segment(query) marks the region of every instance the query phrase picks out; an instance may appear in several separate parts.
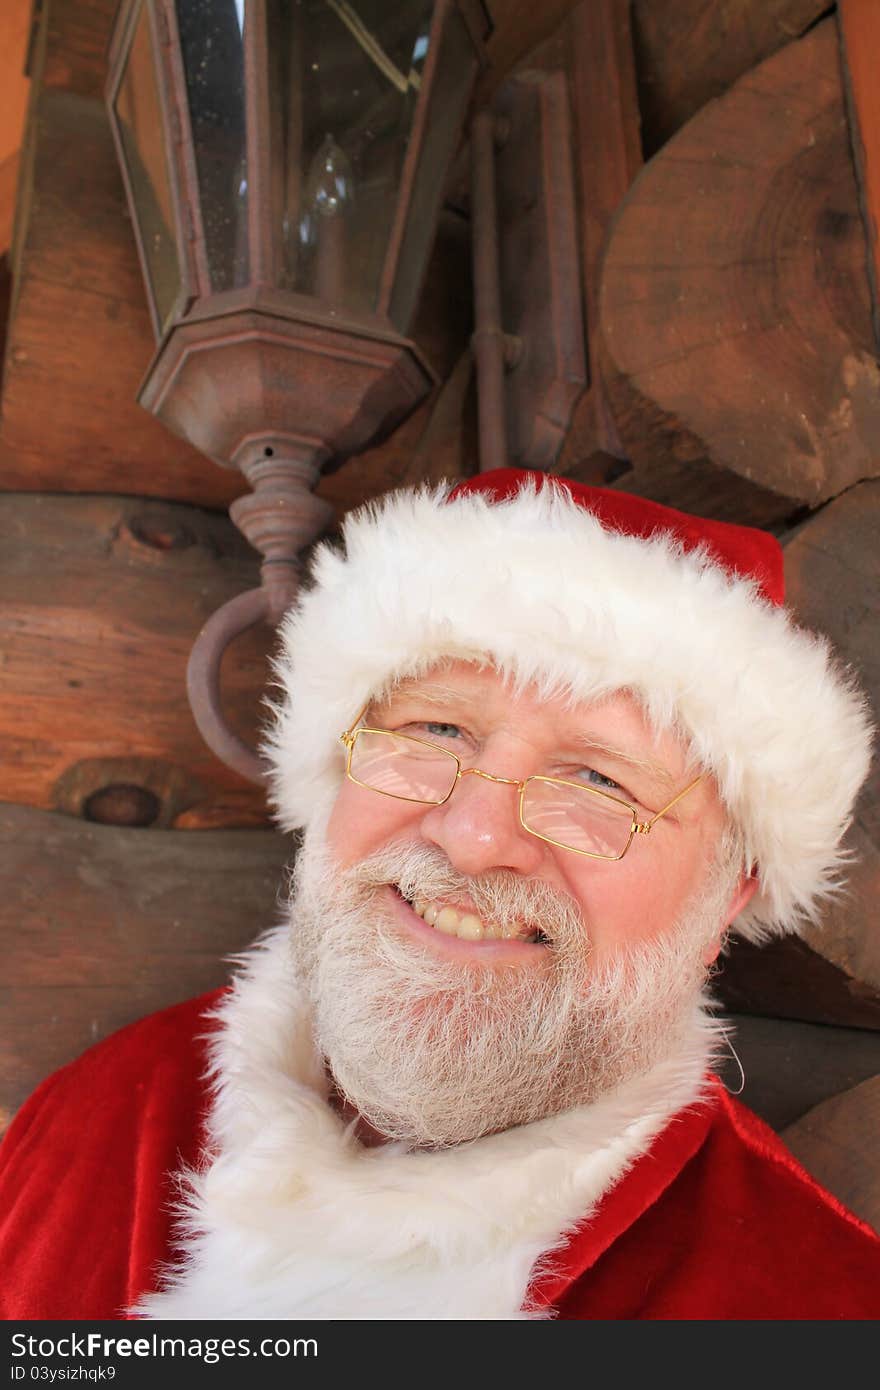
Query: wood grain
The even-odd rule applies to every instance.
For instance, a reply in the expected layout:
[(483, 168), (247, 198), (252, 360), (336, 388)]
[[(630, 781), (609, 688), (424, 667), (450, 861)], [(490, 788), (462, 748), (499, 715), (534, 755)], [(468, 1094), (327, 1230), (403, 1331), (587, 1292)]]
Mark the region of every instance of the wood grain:
[(25, 185), (31, 196), (20, 212), (22, 227), (15, 269), (16, 282), (3, 387), (3, 417), (0, 426), (0, 485), (8, 489), (115, 491), (176, 498), (222, 507), (247, 488), (240, 475), (220, 468), (169, 433), (136, 404), (136, 392), (155, 348), (141, 276), (106, 114), (100, 102), (65, 92), (43, 91), (32, 104)]
[(700, 113), (649, 162), (623, 203), (607, 246), (599, 301), (605, 385), (619, 434), (637, 471), (707, 460), (760, 487), (812, 508), (880, 469), (880, 374), (873, 344), (863, 235), (842, 99), (835, 24), (830, 19), (768, 60)]
[(808, 29), (828, 7), (827, 0), (735, 0), (735, 4), (716, 0), (634, 0), (632, 8), (639, 82), (639, 95), (645, 131), (645, 153), (648, 158), (706, 103), (719, 96), (742, 75)]
[[(137, 824), (173, 825), (186, 812), (188, 825), (267, 823), (263, 790), (248, 785), (211, 755), (195, 728), (186, 698), (185, 670), (190, 648), (205, 619), (229, 597), (258, 583), (258, 560), (227, 518), (192, 508), (136, 498), (5, 494), (0, 497), (0, 741), (3, 764), (1, 796), (7, 801), (125, 820), (125, 804)], [(236, 731), (253, 743), (256, 737), (273, 634), (259, 627), (235, 642), (223, 664), (223, 704)], [(141, 789), (124, 796), (101, 800), (99, 794), (112, 787)]]
[[(880, 535), (880, 482), (870, 481), (853, 488), (806, 521), (785, 547), (785, 561), (788, 598), (802, 624), (826, 633), (844, 662), (851, 667), (866, 693), (876, 722), (880, 715), (880, 557), (876, 538)], [(876, 760), (858, 803), (855, 822), (847, 842), (855, 860), (849, 870), (847, 893), (825, 913), (815, 944), (824, 956), (852, 977), (880, 989), (880, 936), (877, 913), (880, 896), (880, 770)]]
[(820, 1104), (782, 1132), (782, 1136), (789, 1148), (809, 1172), (838, 1197), (854, 1213), (880, 1233), (880, 1173), (877, 1162), (877, 1138), (880, 1133), (880, 1074)]
[(89, 825), (59, 814), (0, 804), (0, 837), (4, 845), (4, 891), (0, 900), (0, 945), (5, 963), (0, 998), (0, 1126), (43, 1077), (112, 1031), (150, 1012), (226, 982), (230, 970), (225, 958), (281, 919), (276, 900), (292, 850), (292, 840), (273, 831), (209, 831), (193, 833)]

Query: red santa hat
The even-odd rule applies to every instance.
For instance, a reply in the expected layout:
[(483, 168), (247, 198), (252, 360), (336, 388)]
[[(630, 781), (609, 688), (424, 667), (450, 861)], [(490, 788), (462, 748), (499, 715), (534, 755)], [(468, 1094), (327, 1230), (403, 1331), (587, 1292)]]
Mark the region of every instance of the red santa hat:
[(342, 549), (326, 543), (315, 553), (310, 584), (284, 620), (276, 673), (282, 691), (265, 744), (273, 803), (285, 829), (304, 827), (337, 793), (345, 764), (339, 736), (365, 704), (397, 679), (421, 673), (442, 657), (489, 658), (502, 673), (589, 701), (619, 689), (634, 692), (655, 727), (675, 729), (686, 739), (698, 764), (713, 775), (759, 875), (760, 889), (734, 928), (751, 939), (801, 929), (819, 916), (823, 900), (837, 887), (845, 856), (840, 844), (870, 760), (871, 729), (864, 698), (821, 637), (798, 627), (783, 607), (782, 551), (775, 538), (759, 530), (696, 518), (631, 495), (506, 468), (478, 476), (456, 487), (397, 492), (346, 517)]

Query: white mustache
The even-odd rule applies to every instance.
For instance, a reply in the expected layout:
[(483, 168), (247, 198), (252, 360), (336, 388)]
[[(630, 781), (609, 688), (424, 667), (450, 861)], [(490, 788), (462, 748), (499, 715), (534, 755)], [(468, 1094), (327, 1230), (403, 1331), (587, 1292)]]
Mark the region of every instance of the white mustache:
[(500, 869), (478, 876), (468, 876), (457, 871), (442, 852), (427, 845), (391, 844), (350, 870), (351, 881), (366, 889), (394, 885), (407, 900), (454, 901), (463, 899), (472, 903), (478, 915), (502, 928), (526, 928), (529, 935), (540, 931), (551, 942), (566, 946), (575, 938), (582, 953), (587, 947), (587, 929), (580, 909), (572, 897), (540, 880), (525, 880), (512, 871)]

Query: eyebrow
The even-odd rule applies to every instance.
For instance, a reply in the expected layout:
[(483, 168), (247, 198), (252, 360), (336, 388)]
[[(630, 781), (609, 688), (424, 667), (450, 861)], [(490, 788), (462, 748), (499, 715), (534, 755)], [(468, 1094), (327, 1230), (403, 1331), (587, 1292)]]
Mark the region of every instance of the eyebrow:
[(671, 790), (678, 785), (678, 779), (674, 778), (667, 768), (661, 764), (611, 743), (599, 735), (589, 732), (579, 732), (565, 741), (583, 752), (599, 752), (629, 767), (645, 773)]
[(478, 700), (466, 692), (437, 683), (418, 683), (414, 681), (394, 686), (377, 699), (370, 702), (365, 712), (388, 707), (397, 698), (404, 699), (413, 698), (426, 705), (444, 708), (454, 701), (458, 706), (473, 709), (478, 707)]
[[(663, 765), (610, 742), (598, 733), (587, 730), (568, 735), (561, 742), (579, 751), (600, 753), (613, 759), (630, 768), (644, 773), (671, 790), (678, 786), (678, 780)], [(460, 708), (479, 708), (479, 700), (468, 692), (436, 682), (414, 683), (404, 683), (388, 691), (383, 700), (371, 702), (368, 710), (386, 707), (397, 697), (404, 698), (413, 697), (430, 706), (444, 708), (454, 701)]]

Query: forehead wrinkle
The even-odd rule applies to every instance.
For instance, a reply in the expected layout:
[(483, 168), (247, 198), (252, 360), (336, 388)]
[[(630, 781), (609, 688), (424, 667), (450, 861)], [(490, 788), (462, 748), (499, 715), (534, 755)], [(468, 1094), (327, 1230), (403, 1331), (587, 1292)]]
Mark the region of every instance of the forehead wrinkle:
[(427, 681), (417, 678), (407, 678), (386, 691), (380, 693), (368, 706), (369, 710), (387, 707), (397, 698), (413, 697), (430, 706), (445, 707), (452, 703), (460, 707), (464, 705), (477, 706), (482, 702), (476, 694), (458, 687), (449, 686), (437, 681)]

